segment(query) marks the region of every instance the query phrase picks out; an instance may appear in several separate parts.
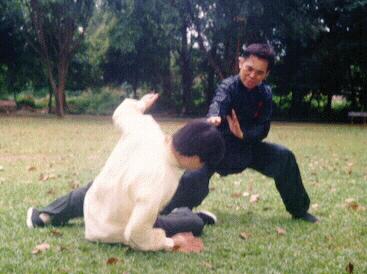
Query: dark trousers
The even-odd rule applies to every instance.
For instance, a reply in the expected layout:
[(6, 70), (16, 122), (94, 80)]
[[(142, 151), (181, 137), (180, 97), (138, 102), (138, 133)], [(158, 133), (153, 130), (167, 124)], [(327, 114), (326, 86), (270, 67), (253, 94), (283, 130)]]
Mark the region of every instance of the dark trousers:
[[(92, 182), (85, 186), (74, 190), (69, 193), (68, 194), (57, 199), (44, 208), (39, 210), (40, 213), (46, 213), (52, 216), (52, 225), (57, 226), (64, 225), (71, 219), (79, 217), (83, 217), (83, 208), (85, 195), (92, 184)], [(186, 207), (182, 207), (163, 215), (159, 215), (154, 225), (154, 227), (163, 229), (168, 237), (181, 232), (191, 232), (196, 236), (200, 235), (204, 226), (203, 220), (196, 214)]]
[(191, 209), (199, 205), (209, 193), (209, 181), (212, 175), (216, 172), (223, 176), (241, 172), (247, 168), (251, 168), (269, 177), (274, 178), (275, 184), (278, 191), (288, 212), (295, 217), (303, 217), (309, 208), (310, 201), (306, 191), (303, 185), (298, 165), (294, 154), (288, 149), (280, 145), (264, 142), (261, 142), (248, 146), (232, 148), (227, 146), (227, 152), (222, 161), (214, 170), (206, 166), (199, 170), (191, 172), (185, 172), (180, 181), (179, 186), (172, 200), (166, 207), (162, 213), (170, 212), (173, 208), (182, 207), (187, 207)]

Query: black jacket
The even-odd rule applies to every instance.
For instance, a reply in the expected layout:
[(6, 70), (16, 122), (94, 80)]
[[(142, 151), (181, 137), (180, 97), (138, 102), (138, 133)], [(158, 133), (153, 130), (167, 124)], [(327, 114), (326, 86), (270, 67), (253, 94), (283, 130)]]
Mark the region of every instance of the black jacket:
[[(236, 142), (249, 143), (258, 142), (267, 137), (270, 127), (270, 122), (272, 110), (272, 97), (271, 88), (264, 84), (262, 84), (252, 90), (248, 90), (241, 82), (239, 75), (236, 75), (223, 80), (216, 90), (215, 95), (209, 108), (207, 117), (218, 116), (222, 117), (222, 122), (219, 128), (226, 140), (226, 142)], [(226, 116), (231, 114), (232, 109), (234, 109), (239, 120), (241, 128), (244, 134), (244, 139), (242, 140), (238, 139), (230, 132), (226, 117)]]

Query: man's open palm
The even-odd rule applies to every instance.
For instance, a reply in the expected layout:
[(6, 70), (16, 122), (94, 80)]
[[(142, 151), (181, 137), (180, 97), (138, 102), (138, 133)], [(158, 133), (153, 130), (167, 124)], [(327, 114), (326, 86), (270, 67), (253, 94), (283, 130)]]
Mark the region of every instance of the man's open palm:
[(194, 235), (190, 232), (186, 232), (182, 233), (178, 233), (171, 237), (174, 241), (174, 246), (173, 251), (185, 253), (189, 253), (193, 252), (197, 253), (202, 251), (204, 249), (204, 245), (201, 239), (197, 237), (193, 236)]
[(234, 110), (232, 108), (232, 115), (227, 115), (227, 119), (229, 126), (230, 130), (237, 138), (242, 139), (243, 139), (244, 135), (242, 129), (241, 129), (239, 121), (236, 114)]

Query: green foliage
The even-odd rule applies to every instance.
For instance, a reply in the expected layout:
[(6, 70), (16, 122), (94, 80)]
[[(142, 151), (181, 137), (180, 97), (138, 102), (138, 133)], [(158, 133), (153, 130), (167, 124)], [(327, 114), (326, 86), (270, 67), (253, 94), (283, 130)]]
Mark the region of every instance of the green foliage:
[(68, 96), (67, 103), (68, 107), (71, 114), (89, 114), (108, 115), (112, 114), (115, 109), (120, 103), (123, 99), (121, 92), (107, 88), (99, 89), (82, 93), (78, 96)]
[(35, 100), (33, 96), (28, 94), (29, 95), (21, 95), (17, 97), (17, 106), (18, 108), (27, 107), (35, 108), (36, 107), (36, 103)]

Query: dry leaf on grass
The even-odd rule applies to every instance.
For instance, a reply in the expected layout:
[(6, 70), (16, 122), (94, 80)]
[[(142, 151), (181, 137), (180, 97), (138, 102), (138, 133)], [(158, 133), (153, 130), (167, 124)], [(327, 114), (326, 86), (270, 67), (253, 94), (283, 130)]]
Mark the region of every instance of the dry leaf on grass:
[(243, 192), (242, 195), (243, 197), (247, 197), (251, 195), (250, 194), (249, 192)]
[(233, 198), (240, 198), (242, 195), (242, 193), (238, 192), (234, 193), (232, 193), (231, 196)]
[(346, 204), (346, 207), (350, 209), (358, 211), (363, 211), (367, 209), (363, 206), (359, 204), (354, 200), (356, 199), (350, 198), (349, 198), (345, 200)]
[(52, 195), (56, 194), (55, 190), (53, 189), (49, 189), (46, 193), (49, 195)]
[(54, 174), (51, 174), (41, 173), (39, 177), (39, 181), (45, 181), (57, 178), (58, 177)]
[(106, 261), (107, 266), (108, 265), (112, 265), (117, 264), (119, 260), (115, 257), (112, 257), (110, 258)]
[(250, 197), (250, 203), (257, 203), (260, 199), (260, 195), (258, 194), (252, 194)]
[(319, 208), (319, 205), (316, 203), (311, 205), (311, 209), (316, 210)]
[(76, 180), (72, 180), (74, 181), (69, 182), (69, 187), (70, 185), (71, 189), (76, 189), (80, 187), (80, 181)]
[(240, 234), (240, 238), (245, 239), (243, 240), (248, 240), (251, 236), (251, 234), (247, 232), (241, 232)]
[(352, 272), (353, 274), (354, 266), (350, 261), (346, 267), (346, 272), (351, 274)]
[(32, 254), (38, 254), (49, 249), (50, 247), (51, 246), (47, 243), (43, 243), (38, 245), (32, 250)]
[(209, 262), (205, 261), (202, 263), (203, 266), (209, 269), (213, 269), (213, 265)]
[(51, 232), (52, 235), (56, 237), (61, 237), (63, 235), (61, 231), (60, 233), (60, 231), (56, 229), (52, 229)]
[(39, 181), (47, 181), (49, 179), (49, 175), (47, 174), (45, 174), (41, 173), (39, 177)]
[(36, 167), (34, 166), (28, 166), (27, 169), (28, 171), (32, 171), (36, 170)]
[(277, 227), (276, 230), (277, 234), (280, 235), (285, 235), (286, 234), (286, 230), (280, 227)]

